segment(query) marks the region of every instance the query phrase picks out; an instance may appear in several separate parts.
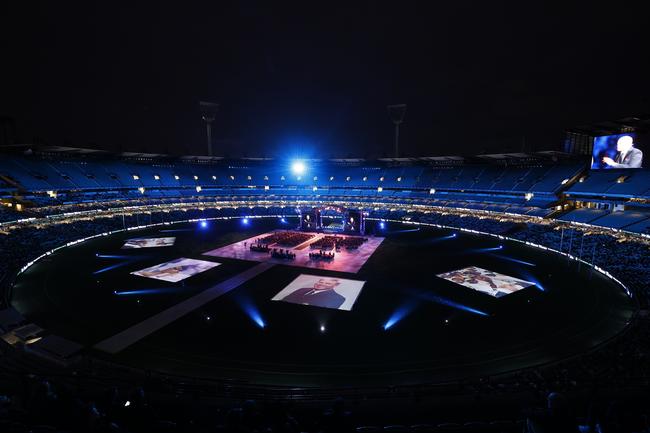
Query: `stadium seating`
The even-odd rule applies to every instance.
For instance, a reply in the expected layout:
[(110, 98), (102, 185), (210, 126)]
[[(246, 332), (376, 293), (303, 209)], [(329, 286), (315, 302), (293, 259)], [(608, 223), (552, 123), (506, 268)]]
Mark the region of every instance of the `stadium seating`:
[(543, 162), (521, 166), (508, 166), (490, 161), (477, 161), (449, 166), (433, 166), (425, 159), (395, 163), (383, 161), (350, 160), (308, 161), (308, 171), (300, 175), (293, 173), (289, 161), (260, 160), (202, 161), (189, 159), (153, 158), (132, 158), (108, 155), (83, 158), (73, 154), (37, 154), (28, 155), (8, 154), (0, 160), (0, 179), (11, 191), (5, 196), (11, 201), (18, 195), (25, 210), (22, 214), (7, 209), (0, 217), (3, 221), (74, 210), (75, 203), (85, 210), (148, 200), (152, 203), (168, 198), (197, 201), (206, 200), (253, 200), (267, 198), (288, 200), (352, 200), (365, 203), (405, 203), (429, 205), (453, 209), (468, 209), (543, 217), (551, 215), (564, 183), (579, 176), (584, 166), (577, 162)]
[(591, 171), (583, 176), (580, 181), (571, 186), (565, 193), (575, 197), (588, 196), (613, 196), (631, 198), (650, 198), (650, 171), (645, 169), (625, 170), (618, 169), (614, 170), (597, 170)]
[(7, 156), (0, 165), (0, 175), (12, 180), (25, 189), (31, 191), (127, 188), (165, 188), (180, 187), (185, 188), (227, 186), (294, 186), (299, 187), (376, 189), (380, 186), (386, 188), (427, 190), (431, 188), (439, 189), (515, 193), (536, 192), (553, 193), (561, 187), (562, 181), (577, 175), (581, 168), (581, 164), (566, 164), (527, 168), (514, 168), (485, 165), (471, 165), (455, 167), (437, 167), (418, 162), (405, 166), (386, 166), (370, 161), (360, 161), (353, 165), (327, 161), (315, 162), (306, 174), (299, 175), (292, 173), (288, 163), (271, 161), (264, 165), (258, 162), (236, 161), (228, 163), (203, 164), (180, 161), (156, 161), (140, 162), (111, 158), (86, 160), (70, 158), (47, 159), (36, 156)]

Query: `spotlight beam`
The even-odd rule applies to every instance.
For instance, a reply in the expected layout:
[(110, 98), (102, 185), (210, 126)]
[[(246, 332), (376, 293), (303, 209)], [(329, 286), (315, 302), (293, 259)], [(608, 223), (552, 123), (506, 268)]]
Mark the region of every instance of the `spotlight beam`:
[(93, 271), (93, 275), (101, 274), (102, 273), (121, 267), (128, 265), (134, 262), (132, 261), (134, 260), (130, 260), (125, 262), (117, 264), (102, 268), (94, 272)]
[(416, 306), (416, 302), (410, 301), (398, 308), (388, 319), (383, 325), (383, 328), (385, 331), (391, 328), (414, 310)]
[(167, 293), (172, 293), (178, 290), (174, 288), (159, 288), (157, 289), (152, 289), (132, 290), (118, 291), (114, 291), (114, 294), (118, 296), (123, 296), (144, 295), (149, 295)]
[(415, 296), (427, 301), (434, 302), (439, 304), (448, 306), (459, 310), (483, 316), (490, 316), (490, 314), (482, 311), (446, 298), (430, 293), (426, 293), (422, 291), (417, 291), (419, 292), (415, 292)]
[(494, 257), (503, 260), (505, 260), (525, 265), (535, 267), (536, 265), (532, 263), (508, 257), (496, 254), (490, 254)]

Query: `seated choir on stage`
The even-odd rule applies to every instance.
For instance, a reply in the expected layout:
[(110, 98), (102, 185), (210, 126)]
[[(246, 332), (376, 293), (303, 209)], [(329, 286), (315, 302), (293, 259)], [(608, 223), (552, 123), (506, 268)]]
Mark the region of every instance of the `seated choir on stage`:
[(308, 233), (288, 231), (278, 231), (266, 236), (260, 239), (258, 243), (262, 243), (267, 245), (276, 244), (279, 246), (290, 247), (294, 247), (299, 245), (314, 237), (314, 234)]
[(362, 244), (368, 240), (368, 238), (353, 236), (348, 236), (344, 237), (335, 235), (327, 235), (310, 244), (310, 249), (329, 250), (336, 249), (337, 253), (343, 248), (349, 250), (358, 249)]
[(262, 252), (267, 253), (271, 250), (267, 244), (263, 244), (258, 242), (259, 243), (254, 243), (250, 245), (250, 251), (257, 252)]
[(310, 252), (309, 254), (309, 258), (313, 260), (323, 259), (324, 260), (333, 260), (335, 256), (335, 252), (328, 252), (321, 250), (319, 252), (315, 253)]
[(274, 248), (271, 252), (272, 257), (275, 258), (294, 260), (296, 256), (296, 254), (287, 249), (278, 249)]

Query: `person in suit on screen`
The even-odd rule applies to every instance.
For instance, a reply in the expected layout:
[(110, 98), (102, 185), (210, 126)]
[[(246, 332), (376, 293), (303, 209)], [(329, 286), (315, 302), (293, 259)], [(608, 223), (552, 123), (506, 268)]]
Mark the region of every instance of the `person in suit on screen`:
[(340, 281), (335, 278), (328, 278), (324, 277), (318, 279), (311, 287), (299, 288), (283, 298), (282, 300), (287, 302), (338, 309), (345, 302), (346, 298), (335, 291), (334, 288), (340, 285)]
[(640, 150), (634, 147), (633, 138), (630, 136), (623, 136), (618, 139), (617, 144), (617, 154), (614, 160), (608, 157), (603, 157), (603, 162), (608, 166), (612, 168), (641, 168), (643, 159), (643, 152)]

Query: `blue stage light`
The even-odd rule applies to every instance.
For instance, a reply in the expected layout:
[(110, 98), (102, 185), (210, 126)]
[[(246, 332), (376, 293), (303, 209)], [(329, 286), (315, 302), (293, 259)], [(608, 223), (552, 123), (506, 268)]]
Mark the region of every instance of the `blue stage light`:
[(120, 263), (114, 265), (103, 268), (92, 273), (95, 275), (100, 274), (123, 266), (133, 263), (133, 261), (128, 261)]
[(521, 274), (521, 278), (525, 280), (534, 284), (536, 288), (544, 292), (546, 290), (545, 289), (538, 279), (531, 274), (527, 272), (522, 272)]
[(286, 223), (286, 219), (283, 217), (280, 219), (281, 223)]
[(244, 298), (239, 300), (240, 305), (243, 310), (256, 325), (263, 329), (266, 325), (264, 321), (261, 316), (260, 312), (250, 299)]
[(532, 263), (521, 260), (516, 259), (496, 254), (492, 254), (492, 256), (498, 258), (502, 260), (505, 260), (521, 264), (528, 266), (532, 266), (535, 267), (536, 265)]
[(497, 247), (491, 247), (483, 248), (471, 249), (467, 250), (467, 253), (481, 253), (493, 251), (497, 251), (502, 249), (503, 248), (499, 246)]
[(413, 294), (421, 299), (428, 301), (434, 302), (464, 311), (483, 316), (489, 316), (489, 314), (485, 312), (476, 309), (459, 303), (454, 301), (434, 294), (423, 290), (414, 291), (414, 289)]
[(249, 311), (249, 315), (254, 322), (261, 328), (265, 328), (265, 323), (257, 311)]
[(207, 228), (208, 226), (208, 222), (204, 220), (200, 221), (200, 227), (203, 228)]
[(172, 293), (178, 290), (174, 288), (157, 288), (155, 289), (144, 289), (138, 290), (116, 291), (112, 292), (118, 296), (124, 296), (145, 295), (149, 295), (167, 293)]
[(301, 175), (305, 172), (306, 168), (306, 167), (303, 161), (297, 160), (292, 163), (291, 168), (293, 173), (297, 175)]
[(136, 260), (143, 257), (139, 256), (123, 255), (108, 255), (96, 253), (96, 257), (100, 258), (113, 259), (132, 260)]
[(247, 218), (243, 218), (242, 220), (242, 224), (247, 225), (249, 224), (249, 219)]
[(439, 303), (464, 311), (483, 316), (489, 316), (489, 314), (487, 313), (470, 307), (441, 297), (434, 297), (438, 299), (430, 299)]
[(381, 221), (379, 224), (380, 229), (385, 229), (385, 222)]
[(408, 302), (397, 309), (389, 318), (384, 324), (383, 327), (384, 330), (387, 330), (391, 328), (405, 317), (411, 312), (415, 309), (416, 304), (413, 302)]

